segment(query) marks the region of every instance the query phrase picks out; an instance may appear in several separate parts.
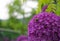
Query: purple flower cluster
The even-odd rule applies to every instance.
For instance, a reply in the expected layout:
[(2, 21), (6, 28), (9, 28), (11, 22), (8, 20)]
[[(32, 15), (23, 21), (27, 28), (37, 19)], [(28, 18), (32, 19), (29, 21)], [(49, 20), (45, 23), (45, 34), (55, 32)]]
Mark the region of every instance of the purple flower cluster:
[(60, 41), (60, 17), (51, 12), (41, 12), (41, 13), (34, 16), (30, 21), (28, 25), (28, 40), (31, 41)]
[(28, 37), (23, 35), (24, 36), (19, 36), (17, 39), (17, 41), (28, 41)]
[(28, 25), (28, 37), (24, 36), (19, 36), (17, 39), (17, 41), (60, 41), (60, 16), (55, 15), (53, 12), (48, 12), (44, 11), (46, 10), (48, 5), (45, 5), (42, 10), (42, 12), (34, 16), (30, 21)]

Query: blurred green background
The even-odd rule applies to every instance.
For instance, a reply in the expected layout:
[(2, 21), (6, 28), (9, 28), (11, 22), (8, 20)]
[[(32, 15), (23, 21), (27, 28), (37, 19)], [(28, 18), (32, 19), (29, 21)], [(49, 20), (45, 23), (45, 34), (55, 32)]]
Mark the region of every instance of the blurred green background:
[[(26, 35), (27, 37), (27, 32), (28, 24), (29, 20), (34, 16), (36, 12), (35, 8), (33, 8), (29, 7), (33, 10), (30, 12), (25, 12), (23, 8), (22, 10), (22, 5), (23, 5), (29, 0), (21, 0), (23, 1), (19, 0), (14, 0), (14, 1), (8, 4), (7, 5), (9, 17), (9, 19), (5, 20), (1, 20), (0, 18), (0, 41), (5, 41), (4, 38), (8, 38), (9, 40), (10, 41), (14, 40), (15, 39), (19, 36), (22, 35)], [(15, 17), (14, 14), (15, 13), (19, 14), (18, 15), (20, 14), (24, 17), (22, 18), (17, 18), (17, 14)], [(29, 16), (27, 17), (25, 17), (25, 13), (26, 15), (30, 13), (31, 14), (29, 18)], [(35, 1), (36, 1), (37, 0), (35, 0)], [(28, 9), (27, 8), (27, 10), (28, 10)]]
[[(21, 0), (23, 1), (19, 0), (15, 0), (11, 3), (7, 4), (8, 11), (9, 17), (9, 19), (5, 20), (1, 20), (0, 18), (0, 41), (5, 41), (2, 39), (6, 38), (10, 39), (8, 40), (11, 41), (15, 39), (19, 36), (22, 35), (26, 35), (27, 37), (27, 32), (28, 24), (29, 20), (36, 14), (37, 14), (42, 11), (42, 7), (47, 4), (48, 4), (48, 8), (45, 10), (49, 12), (52, 11), (58, 15), (60, 15), (60, 0), (29, 0), (32, 1), (33, 2), (34, 1), (38, 3), (37, 6), (37, 8), (33, 8), (29, 7), (33, 10), (30, 12), (26, 12), (24, 11), (26, 10), (22, 9), (22, 5), (24, 5), (26, 1), (27, 3), (28, 0)], [(17, 14), (21, 14), (23, 17), (24, 18), (19, 18), (18, 20), (17, 16), (14, 16), (14, 13), (17, 12)], [(29, 13), (32, 14), (28, 17), (25, 17), (25, 14), (27, 14)], [(27, 8), (27, 10), (28, 10), (28, 9)]]

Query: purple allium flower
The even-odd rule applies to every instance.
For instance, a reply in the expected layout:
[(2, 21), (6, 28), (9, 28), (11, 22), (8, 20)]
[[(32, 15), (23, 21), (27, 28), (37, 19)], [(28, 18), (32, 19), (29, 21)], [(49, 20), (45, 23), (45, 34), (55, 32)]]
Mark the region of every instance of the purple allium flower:
[(31, 41), (60, 41), (60, 17), (51, 12), (42, 12), (38, 14), (33, 17), (30, 21), (28, 25), (28, 40)]
[(26, 36), (19, 36), (17, 39), (17, 41), (28, 41), (28, 37)]

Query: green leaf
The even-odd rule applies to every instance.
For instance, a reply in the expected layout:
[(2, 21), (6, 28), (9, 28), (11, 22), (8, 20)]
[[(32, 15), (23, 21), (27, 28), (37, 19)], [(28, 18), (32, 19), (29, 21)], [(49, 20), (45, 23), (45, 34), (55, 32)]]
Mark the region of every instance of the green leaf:
[(54, 1), (52, 0), (38, 0), (38, 7), (36, 12), (37, 14), (42, 11), (42, 8), (43, 6), (48, 4), (48, 5), (52, 3)]

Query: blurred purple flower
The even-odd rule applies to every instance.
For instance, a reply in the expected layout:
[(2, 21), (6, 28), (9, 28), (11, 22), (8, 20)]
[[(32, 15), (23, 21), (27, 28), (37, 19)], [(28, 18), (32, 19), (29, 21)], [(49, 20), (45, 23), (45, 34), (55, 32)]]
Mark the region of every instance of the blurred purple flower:
[(6, 37), (2, 40), (7, 41), (8, 41), (10, 40)]
[(28, 41), (28, 37), (23, 35), (24, 36), (19, 36), (17, 39), (17, 41)]
[(48, 12), (42, 12), (42, 13), (35, 15), (30, 21), (28, 25), (28, 40), (31, 41), (60, 41), (60, 16), (58, 16), (51, 12), (50, 13)]

